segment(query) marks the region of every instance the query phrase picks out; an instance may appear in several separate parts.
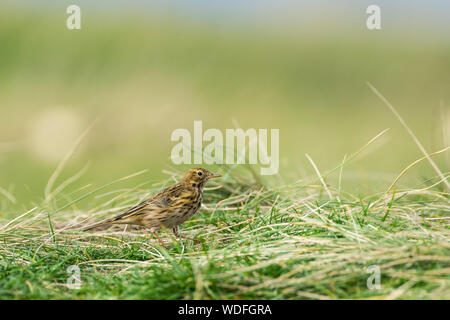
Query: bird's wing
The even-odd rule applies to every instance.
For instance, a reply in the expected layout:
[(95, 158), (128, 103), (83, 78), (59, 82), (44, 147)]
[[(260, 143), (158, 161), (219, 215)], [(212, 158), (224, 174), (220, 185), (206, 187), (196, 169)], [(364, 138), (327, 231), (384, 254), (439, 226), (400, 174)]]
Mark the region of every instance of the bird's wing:
[(172, 207), (177, 200), (181, 192), (181, 188), (179, 185), (175, 185), (162, 190), (151, 198), (144, 201), (138, 204), (127, 211), (115, 217), (112, 221), (127, 220), (130, 218), (138, 216), (142, 214), (148, 214), (152, 212), (159, 212), (164, 209)]

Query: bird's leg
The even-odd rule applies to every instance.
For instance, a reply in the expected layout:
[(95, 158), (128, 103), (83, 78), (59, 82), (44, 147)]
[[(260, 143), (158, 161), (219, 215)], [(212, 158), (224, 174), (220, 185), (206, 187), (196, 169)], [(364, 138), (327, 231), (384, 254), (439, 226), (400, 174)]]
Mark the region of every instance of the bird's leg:
[(181, 235), (181, 238), (193, 241), (194, 242), (201, 242), (197, 239), (193, 239), (195, 238), (188, 237)]
[(172, 229), (172, 230), (174, 234), (175, 237), (177, 238), (181, 237), (181, 238), (193, 241), (194, 242), (198, 242), (198, 240), (188, 237), (182, 235), (180, 236), (179, 227), (177, 226)]
[(179, 229), (177, 225), (176, 227), (172, 228), (173, 233), (176, 238), (180, 237), (179, 236)]
[(168, 248), (164, 242), (160, 239), (155, 231), (152, 232), (152, 233), (154, 236), (161, 244), (164, 248), (168, 249)]
[[(152, 233), (156, 238), (156, 239), (160, 241), (161, 244), (166, 248), (167, 248), (163, 241), (157, 236), (156, 232), (152, 232)], [(147, 238), (151, 238), (150, 234), (148, 233), (146, 229), (143, 229), (143, 231), (145, 234)]]

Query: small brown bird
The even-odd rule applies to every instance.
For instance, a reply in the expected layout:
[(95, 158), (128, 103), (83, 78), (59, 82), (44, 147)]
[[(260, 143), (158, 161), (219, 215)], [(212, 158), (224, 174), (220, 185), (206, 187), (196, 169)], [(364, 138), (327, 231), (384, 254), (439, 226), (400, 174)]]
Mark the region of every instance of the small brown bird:
[(166, 247), (163, 241), (157, 236), (157, 232), (163, 228), (171, 228), (175, 236), (179, 237), (179, 231), (178, 226), (194, 215), (200, 207), (203, 199), (203, 189), (205, 185), (210, 178), (222, 177), (218, 174), (214, 174), (207, 170), (202, 168), (193, 168), (188, 171), (180, 182), (161, 191), (152, 197), (136, 205), (126, 212), (106, 221), (94, 225), (84, 229), (86, 231), (103, 225), (114, 224), (127, 224), (143, 226), (150, 229), (154, 236)]

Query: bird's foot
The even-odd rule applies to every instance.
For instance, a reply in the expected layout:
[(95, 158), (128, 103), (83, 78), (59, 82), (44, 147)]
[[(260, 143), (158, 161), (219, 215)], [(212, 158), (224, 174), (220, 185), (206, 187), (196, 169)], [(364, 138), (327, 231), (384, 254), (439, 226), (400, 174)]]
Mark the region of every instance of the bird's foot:
[(189, 237), (183, 236), (182, 234), (181, 238), (192, 241), (196, 243), (201, 243), (201, 240)]
[[(169, 248), (164, 242), (162, 239), (160, 239), (156, 232), (152, 232), (153, 235), (160, 243), (165, 249), (169, 249)], [(148, 235), (148, 234), (145, 230), (144, 232)]]

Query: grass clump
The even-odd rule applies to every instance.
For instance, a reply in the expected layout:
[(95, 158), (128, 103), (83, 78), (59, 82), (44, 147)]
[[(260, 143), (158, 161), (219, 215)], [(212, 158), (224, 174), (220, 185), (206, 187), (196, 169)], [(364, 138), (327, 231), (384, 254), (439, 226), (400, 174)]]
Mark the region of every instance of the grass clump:
[[(221, 182), (212, 182), (205, 194), (205, 204), (199, 214), (181, 226), (182, 232), (187, 236), (199, 239), (199, 243), (176, 239), (167, 231), (160, 232), (161, 237), (170, 245), (169, 251), (162, 248), (155, 239), (149, 238), (138, 228), (115, 226), (92, 232), (81, 232), (80, 228), (125, 208), (148, 195), (148, 190), (117, 190), (103, 195), (115, 194), (113, 199), (89, 211), (74, 210), (70, 205), (60, 212), (48, 204), (38, 207), (13, 220), (2, 222), (0, 229), (0, 298), (6, 299), (284, 299), (449, 299), (450, 269), (448, 214), (450, 210), (448, 194), (432, 186), (419, 189), (393, 190), (385, 193), (359, 197), (328, 186), (300, 183), (276, 187), (231, 172)], [(380, 269), (381, 289), (368, 290), (367, 279), (373, 274), (367, 270), (371, 265)], [(67, 268), (74, 265), (80, 269), (81, 285), (79, 289), (68, 288), (66, 282), (71, 275)], [(170, 181), (179, 174), (173, 173)]]

